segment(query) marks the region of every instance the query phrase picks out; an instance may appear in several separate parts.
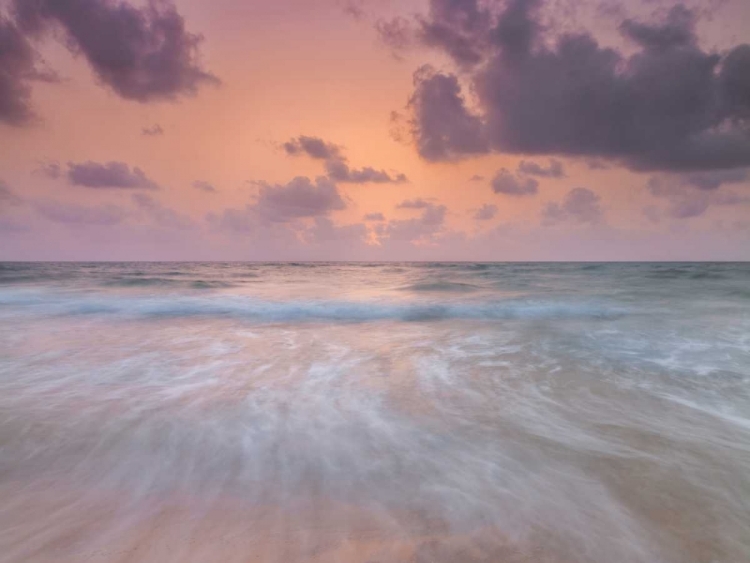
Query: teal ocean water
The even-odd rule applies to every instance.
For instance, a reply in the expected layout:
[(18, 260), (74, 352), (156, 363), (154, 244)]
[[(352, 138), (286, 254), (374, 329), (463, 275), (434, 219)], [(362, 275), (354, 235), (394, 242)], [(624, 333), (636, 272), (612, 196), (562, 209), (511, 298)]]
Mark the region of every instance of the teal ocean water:
[(210, 263), (0, 264), (0, 499), (0, 562), (63, 561), (453, 562), (738, 563), (750, 561), (750, 264), (599, 264), (367, 263), (275, 264)]

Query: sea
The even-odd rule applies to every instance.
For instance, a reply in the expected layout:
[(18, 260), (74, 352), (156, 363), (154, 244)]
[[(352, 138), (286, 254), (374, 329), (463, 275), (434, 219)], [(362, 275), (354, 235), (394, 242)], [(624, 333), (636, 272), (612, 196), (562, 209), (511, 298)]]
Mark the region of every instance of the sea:
[(0, 263), (0, 562), (547, 563), (747, 563), (750, 559), (750, 263)]

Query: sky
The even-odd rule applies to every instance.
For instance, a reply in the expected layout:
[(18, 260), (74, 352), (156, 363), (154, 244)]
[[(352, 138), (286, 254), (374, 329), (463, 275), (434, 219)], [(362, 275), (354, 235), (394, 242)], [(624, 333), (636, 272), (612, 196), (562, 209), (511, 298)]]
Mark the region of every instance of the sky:
[(470, 260), (499, 261), (572, 260), (750, 260), (750, 2), (743, 0), (211, 0), (0, 0), (0, 260)]

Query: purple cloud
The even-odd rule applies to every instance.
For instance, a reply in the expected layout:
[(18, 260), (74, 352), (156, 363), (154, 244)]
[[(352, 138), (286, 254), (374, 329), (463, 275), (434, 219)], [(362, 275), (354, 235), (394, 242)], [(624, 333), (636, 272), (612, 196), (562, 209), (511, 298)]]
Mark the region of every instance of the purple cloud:
[(498, 209), (496, 205), (489, 204), (485, 204), (474, 213), (473, 218), (478, 221), (487, 221), (492, 219), (497, 215)]
[(31, 90), (30, 81), (40, 78), (35, 66), (38, 56), (24, 35), (12, 21), (0, 15), (0, 122), (12, 126), (21, 126), (26, 125), (33, 121), (35, 114), (31, 107)]
[(93, 225), (108, 226), (120, 224), (123, 221), (127, 214), (122, 208), (114, 205), (106, 205), (89, 207), (68, 203), (63, 203), (56, 201), (39, 201), (34, 204), (34, 208), (40, 215), (54, 222), (72, 225)]
[(407, 199), (396, 205), (396, 209), (418, 209), (416, 210), (426, 209), (431, 207), (435, 205), (421, 198), (414, 199)]
[(308, 177), (297, 177), (284, 185), (265, 185), (260, 189), (254, 208), (260, 217), (272, 222), (286, 222), (296, 219), (324, 216), (334, 211), (345, 209), (346, 205), (335, 184), (326, 178), (317, 178), (314, 184)]
[(503, 168), (497, 172), (491, 183), (492, 187), (494, 193), (515, 196), (532, 196), (538, 193), (539, 182), (532, 178), (523, 178), (510, 173), (507, 169)]
[(359, 169), (350, 169), (344, 160), (336, 159), (331, 159), (326, 162), (326, 167), (329, 178), (337, 182), (358, 184), (369, 183), (391, 183), (396, 184), (409, 182), (405, 174), (399, 173), (393, 176), (383, 170), (377, 170), (371, 167), (366, 167)]
[(53, 179), (59, 179), (63, 174), (63, 170), (58, 162), (42, 162), (37, 169), (33, 171), (33, 174), (37, 174)]
[(328, 176), (333, 182), (358, 184), (371, 183), (391, 183), (395, 184), (408, 182), (406, 175), (399, 173), (392, 175), (383, 170), (378, 170), (372, 167), (366, 167), (359, 169), (352, 169), (348, 164), (347, 159), (343, 154), (340, 146), (327, 142), (320, 138), (302, 135), (283, 144), (284, 151), (291, 156), (304, 155), (317, 160), (324, 160)]
[(550, 159), (548, 166), (544, 166), (532, 161), (522, 160), (518, 166), (518, 172), (524, 174), (531, 176), (554, 178), (561, 178), (565, 176), (564, 168), (561, 162), (555, 159)]
[(422, 213), (419, 217), (405, 220), (393, 220), (376, 228), (376, 231), (381, 238), (392, 240), (415, 242), (425, 241), (442, 231), (445, 220), (447, 209), (444, 205), (439, 205), (428, 203), (426, 206), (412, 207), (412, 209), (423, 209)]
[(668, 216), (679, 219), (686, 219), (701, 216), (712, 206), (731, 206), (750, 203), (750, 197), (742, 196), (722, 189), (724, 185), (729, 185), (744, 182), (749, 178), (746, 170), (721, 170), (715, 171), (681, 174), (654, 176), (649, 179), (646, 187), (653, 196), (667, 201), (669, 205)]
[(425, 65), (414, 73), (415, 91), (408, 104), (413, 113), (415, 128), (413, 132), (419, 154), (427, 160), (434, 161), (449, 160), (461, 157), (486, 153), (489, 148), (482, 119), (469, 111), (461, 94), (461, 87), (456, 76), (437, 73), (430, 65)]
[(32, 35), (46, 34), (56, 28), (64, 31), (68, 48), (76, 54), (83, 55), (102, 84), (106, 85), (123, 98), (141, 102), (163, 99), (171, 100), (183, 95), (192, 95), (204, 84), (219, 84), (218, 78), (202, 69), (199, 63), (198, 48), (204, 37), (186, 31), (184, 20), (170, 0), (148, 0), (144, 6), (137, 7), (125, 2), (105, 0), (12, 0), (19, 27)]
[(368, 233), (367, 227), (363, 224), (359, 223), (354, 224), (337, 226), (328, 217), (316, 217), (311, 228), (305, 231), (304, 237), (307, 242), (318, 244), (332, 242), (343, 242), (348, 244), (365, 241)]
[(23, 199), (17, 195), (15, 193), (4, 181), (0, 180), (0, 209), (1, 209), (7, 206), (14, 206), (19, 205), (23, 203)]
[(603, 218), (603, 211), (600, 204), (601, 198), (594, 192), (586, 188), (574, 188), (566, 194), (562, 202), (558, 203), (554, 202), (547, 204), (543, 211), (543, 222), (548, 225), (569, 221), (581, 224), (595, 224), (600, 222)]
[(132, 195), (132, 200), (138, 210), (161, 228), (184, 230), (192, 229), (196, 226), (192, 219), (165, 206), (149, 195), (144, 193), (136, 193)]
[(379, 19), (375, 22), (375, 30), (381, 42), (395, 51), (395, 52), (402, 51), (412, 46), (415, 40), (415, 32), (409, 20), (401, 16), (397, 16), (389, 20)]
[(164, 133), (164, 131), (160, 124), (155, 124), (150, 127), (146, 127), (142, 128), (141, 133), (142, 135), (151, 137), (158, 136), (162, 136)]
[(216, 193), (218, 191), (214, 185), (206, 181), (196, 180), (191, 184), (193, 188), (209, 193)]
[(81, 163), (68, 163), (67, 178), (72, 185), (101, 189), (144, 189), (153, 190), (160, 189), (158, 185), (147, 177), (143, 171), (137, 167), (130, 168), (126, 163), (112, 161), (104, 164), (91, 161)]
[(555, 39), (541, 22), (540, 7), (548, 3), (542, 0), (511, 0), (496, 17), (473, 0), (431, 0), (424, 28), (437, 31), (423, 41), (447, 52), (468, 73), (466, 77), (477, 97), (479, 112), (469, 109), (457, 76), (423, 67), (415, 73), (415, 90), (410, 102), (414, 123), (414, 141), (421, 156), (428, 160), (449, 160), (489, 152), (535, 155), (562, 155), (616, 160), (635, 170), (699, 170), (728, 169), (750, 165), (750, 139), (746, 126), (750, 105), (750, 45), (740, 45), (721, 54), (701, 49), (695, 35), (695, 15), (679, 5), (671, 10), (664, 21), (646, 22), (625, 19), (620, 26), (621, 33), (636, 49), (632, 55), (600, 45), (589, 33), (563, 33)]
[(364, 220), (366, 221), (370, 221), (379, 222), (385, 221), (385, 217), (382, 213), (379, 212), (375, 213), (369, 213), (364, 216)]
[(294, 156), (304, 154), (311, 158), (324, 160), (341, 158), (340, 147), (332, 143), (329, 143), (320, 138), (310, 136), (302, 135), (283, 144), (283, 147), (287, 154)]

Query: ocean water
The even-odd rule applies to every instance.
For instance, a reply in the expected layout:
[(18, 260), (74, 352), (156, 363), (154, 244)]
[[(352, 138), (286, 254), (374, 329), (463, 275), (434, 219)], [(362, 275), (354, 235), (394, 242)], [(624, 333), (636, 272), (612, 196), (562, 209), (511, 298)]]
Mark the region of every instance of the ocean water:
[(244, 264), (240, 263), (4, 264), (0, 273), (0, 562), (17, 562), (444, 562), (745, 563), (750, 560), (750, 264)]

